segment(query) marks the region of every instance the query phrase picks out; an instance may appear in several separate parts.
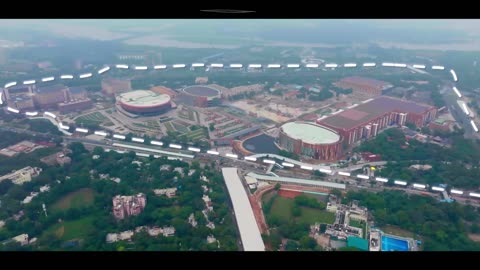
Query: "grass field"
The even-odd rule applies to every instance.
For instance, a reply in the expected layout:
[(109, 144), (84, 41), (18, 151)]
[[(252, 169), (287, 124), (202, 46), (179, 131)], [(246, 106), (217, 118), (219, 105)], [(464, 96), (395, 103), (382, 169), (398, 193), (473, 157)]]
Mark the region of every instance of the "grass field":
[(353, 227), (360, 228), (364, 229), (365, 226), (362, 223), (362, 222), (355, 220), (350, 219), (349, 224), (349, 225)]
[[(335, 221), (335, 214), (324, 210), (315, 209), (313, 208), (301, 207), (301, 215), (296, 218), (297, 221), (310, 224), (314, 224), (315, 222), (331, 224)], [(275, 200), (269, 213), (273, 216), (277, 216), (282, 219), (289, 220), (293, 218), (291, 214), (291, 209), (294, 205), (294, 200), (278, 196)]]
[(186, 133), (189, 132), (189, 129), (185, 126), (175, 121), (171, 122), (176, 131), (178, 131), (182, 133)]
[(83, 188), (76, 191), (67, 194), (52, 205), (52, 210), (66, 210), (70, 208), (77, 208), (82, 206), (86, 206), (92, 204), (94, 199), (94, 193), (93, 189), (87, 188)]
[(103, 122), (108, 119), (105, 116), (99, 112), (92, 112), (94, 113), (87, 114), (79, 117), (75, 119), (75, 123), (78, 124), (82, 123), (87, 124), (99, 124)]
[(166, 127), (168, 131), (175, 132), (175, 130), (172, 124), (172, 122), (167, 122), (166, 124), (165, 122), (165, 127)]
[(388, 225), (385, 226), (380, 228), (382, 231), (388, 234), (397, 235), (397, 236), (415, 238), (413, 233), (411, 232), (400, 228), (396, 226)]
[(75, 239), (81, 239), (85, 237), (89, 231), (89, 230), (93, 229), (93, 225), (94, 217), (86, 217), (78, 219), (55, 224), (44, 232), (45, 233), (55, 232), (56, 237), (64, 241)]

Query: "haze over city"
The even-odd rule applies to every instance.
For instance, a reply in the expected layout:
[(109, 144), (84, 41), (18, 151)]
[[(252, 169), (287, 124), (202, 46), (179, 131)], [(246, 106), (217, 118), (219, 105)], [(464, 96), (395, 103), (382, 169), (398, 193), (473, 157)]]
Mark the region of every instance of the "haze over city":
[(480, 20), (282, 19), (159, 19), (103, 20), (84, 19), (9, 19), (0, 22), (0, 250), (41, 251), (405, 251), (480, 250), (480, 182), (479, 89)]

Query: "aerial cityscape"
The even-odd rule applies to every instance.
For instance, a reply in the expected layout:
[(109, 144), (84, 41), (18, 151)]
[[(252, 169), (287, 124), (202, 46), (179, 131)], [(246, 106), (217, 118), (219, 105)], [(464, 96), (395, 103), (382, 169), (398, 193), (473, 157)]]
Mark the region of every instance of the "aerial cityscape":
[[(480, 51), (463, 45), (477, 42), (480, 32), (466, 25), (479, 24), (480, 20), (425, 20), (423, 28), (410, 32), (399, 21), (377, 20), (105, 20), (101, 27), (93, 20), (0, 20), (0, 117), (0, 251), (401, 251), (480, 251), (480, 118), (480, 65)], [(364, 40), (358, 33), (347, 40), (344, 35), (353, 30), (378, 33), (375, 41)]]

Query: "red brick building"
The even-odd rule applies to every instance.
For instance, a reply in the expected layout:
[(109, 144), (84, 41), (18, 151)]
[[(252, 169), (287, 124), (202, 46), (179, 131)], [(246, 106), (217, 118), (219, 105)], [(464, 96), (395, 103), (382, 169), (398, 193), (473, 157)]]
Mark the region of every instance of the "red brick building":
[(354, 76), (352, 77), (348, 77), (341, 80), (335, 83), (336, 86), (343, 89), (352, 89), (352, 91), (365, 93), (376, 96), (380, 96), (385, 89), (392, 87), (392, 85), (387, 82), (377, 80), (363, 77)]
[(357, 106), (322, 119), (317, 120), (317, 123), (323, 126), (331, 128), (341, 134), (348, 145), (352, 144), (362, 139), (367, 139), (371, 137), (375, 137), (379, 131), (389, 126), (397, 124), (402, 126), (406, 123), (412, 123), (418, 127), (422, 127), (436, 118), (437, 110), (434, 106), (419, 104), (409, 101), (383, 96), (361, 104)]

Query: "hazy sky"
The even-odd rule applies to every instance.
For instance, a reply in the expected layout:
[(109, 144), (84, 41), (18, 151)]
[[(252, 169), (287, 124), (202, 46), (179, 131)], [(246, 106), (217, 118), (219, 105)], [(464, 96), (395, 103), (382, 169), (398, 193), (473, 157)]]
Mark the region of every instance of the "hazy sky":
[(155, 35), (166, 36), (173, 39), (180, 38), (184, 41), (191, 37), (211, 37), (216, 39), (223, 38), (244, 38), (275, 41), (295, 41), (312, 43), (325, 42), (329, 43), (388, 42), (433, 44), (438, 43), (453, 43), (480, 42), (480, 19), (474, 19), (361, 19), (297, 19), (293, 20), (281, 19), (262, 20), (258, 19), (158, 19), (151, 20), (143, 19), (120, 20), (104, 19), (73, 19), (69, 20), (63, 19), (58, 20), (48, 19), (30, 19), (26, 20), (2, 19), (0, 23), (1, 39), (15, 39), (16, 31), (29, 32), (42, 32), (69, 38), (88, 38), (102, 40), (108, 40), (125, 38), (134, 35)]

